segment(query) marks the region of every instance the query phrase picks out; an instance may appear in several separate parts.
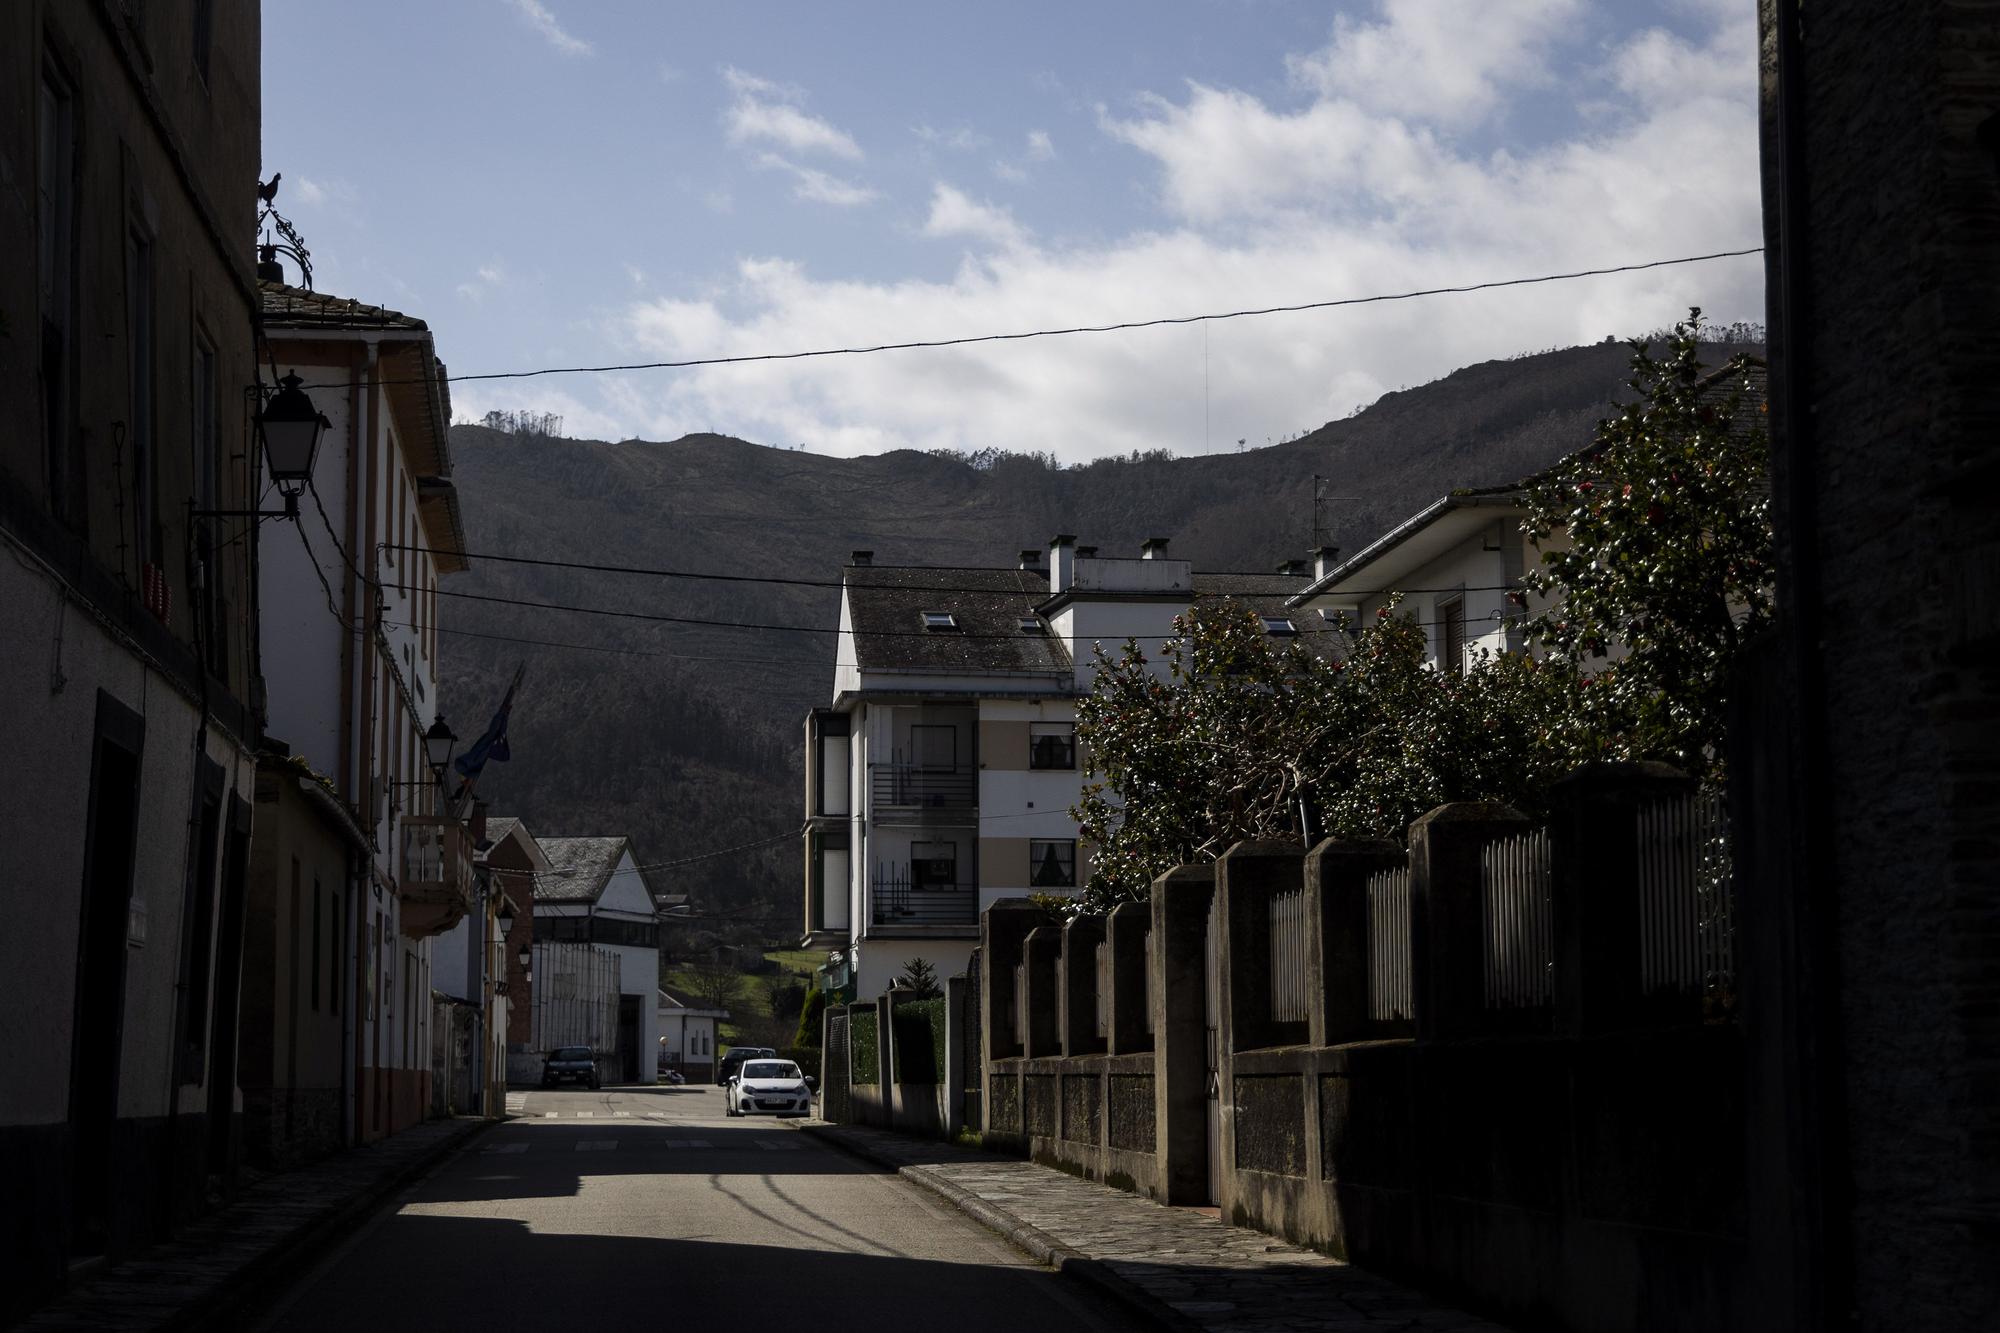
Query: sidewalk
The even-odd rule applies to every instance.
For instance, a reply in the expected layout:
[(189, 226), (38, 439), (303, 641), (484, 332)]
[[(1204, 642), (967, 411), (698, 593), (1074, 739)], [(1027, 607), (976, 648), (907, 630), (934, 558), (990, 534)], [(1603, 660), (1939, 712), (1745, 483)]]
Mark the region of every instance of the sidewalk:
[(225, 1207), (188, 1225), (169, 1241), (92, 1276), (29, 1315), (16, 1329), (24, 1333), (43, 1330), (195, 1328), (237, 1326), (253, 1315), (257, 1301), (298, 1276), (332, 1242), (405, 1185), (497, 1120), (460, 1117), (423, 1123), (384, 1140), (257, 1181)]
[(1169, 1207), (1026, 1161), (867, 1128), (811, 1121), (802, 1130), (897, 1171), (906, 1179), (943, 1197), (1035, 1258), (1114, 1294), (1171, 1329), (1237, 1333), (1324, 1330), (1330, 1333), (1380, 1333), (1389, 1329), (1471, 1333), (1508, 1333), (1504, 1326), (1435, 1304), (1409, 1288), (1259, 1232), (1228, 1226), (1196, 1210)]

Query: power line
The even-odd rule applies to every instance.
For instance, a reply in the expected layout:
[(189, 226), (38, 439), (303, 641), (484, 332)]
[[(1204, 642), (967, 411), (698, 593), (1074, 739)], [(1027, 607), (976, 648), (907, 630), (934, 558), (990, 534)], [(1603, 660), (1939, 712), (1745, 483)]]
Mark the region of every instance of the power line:
[[(798, 360), (1017, 341), (1087, 334), (1098, 334), (1408, 300), (1448, 294), (1460, 294), (1649, 270), (1762, 253), (1762, 246), (1727, 251), (1557, 273), (1389, 293), (1200, 314), (924, 340), (912, 340), (778, 353), (739, 354), (664, 361), (561, 367), (447, 376), (447, 383), (524, 379), (555, 375), (592, 374)], [(315, 388), (429, 383), (426, 377), (306, 385)]]
[[(451, 555), (474, 561), (514, 564), (588, 572), (626, 574), (671, 579), (790, 586), (832, 590), (879, 587), (908, 592), (1032, 595), (1038, 590), (939, 585), (911, 587), (786, 576), (715, 573), (607, 563), (538, 558), (441, 549), (411, 544), (381, 543), (382, 549), (402, 550), (433, 555)], [(1345, 590), (1342, 595), (1362, 597), (1402, 593), (1445, 593), (1512, 590), (1515, 585), (1452, 585), (1448, 587), (1403, 587), (1368, 590)], [(1238, 591), (1192, 590), (1184, 594), (1191, 599), (1222, 599), (1290, 594)], [(1282, 575), (1262, 575), (1241, 571), (1223, 571), (1206, 577), (1291, 577)], [(867, 568), (929, 570), (927, 566), (867, 566)], [(994, 570), (998, 574), (1018, 571)]]

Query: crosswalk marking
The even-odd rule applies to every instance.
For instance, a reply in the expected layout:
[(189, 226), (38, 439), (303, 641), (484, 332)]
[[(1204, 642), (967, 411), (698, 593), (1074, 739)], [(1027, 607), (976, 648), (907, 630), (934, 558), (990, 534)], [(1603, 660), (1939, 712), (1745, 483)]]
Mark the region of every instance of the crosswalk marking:
[(678, 1147), (706, 1149), (711, 1148), (711, 1143), (704, 1139), (690, 1139), (686, 1140), (671, 1141), (673, 1147)]
[(588, 1111), (578, 1111), (576, 1114), (578, 1118), (591, 1118), (594, 1116), (594, 1112)]
[(617, 1140), (587, 1140), (578, 1142), (575, 1146), (575, 1151), (583, 1152), (588, 1151), (608, 1151), (617, 1149)]
[(526, 1151), (529, 1145), (524, 1141), (486, 1146), (482, 1151), (486, 1153), (521, 1153)]
[(558, 1118), (558, 1113), (554, 1112), (543, 1112), (543, 1119), (554, 1119)]
[(781, 1140), (755, 1140), (756, 1144), (759, 1148), (769, 1150), (797, 1150), (801, 1145), (795, 1141)]
[(616, 1111), (612, 1114), (617, 1118), (630, 1118), (632, 1114), (628, 1111)]

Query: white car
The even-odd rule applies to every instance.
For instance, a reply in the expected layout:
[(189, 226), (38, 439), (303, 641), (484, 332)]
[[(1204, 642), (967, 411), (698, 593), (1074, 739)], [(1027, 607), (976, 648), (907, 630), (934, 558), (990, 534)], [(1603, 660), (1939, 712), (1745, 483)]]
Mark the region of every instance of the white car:
[(745, 1062), (725, 1087), (726, 1113), (731, 1116), (760, 1114), (803, 1117), (811, 1114), (814, 1079), (803, 1075), (796, 1063), (786, 1060), (756, 1059)]

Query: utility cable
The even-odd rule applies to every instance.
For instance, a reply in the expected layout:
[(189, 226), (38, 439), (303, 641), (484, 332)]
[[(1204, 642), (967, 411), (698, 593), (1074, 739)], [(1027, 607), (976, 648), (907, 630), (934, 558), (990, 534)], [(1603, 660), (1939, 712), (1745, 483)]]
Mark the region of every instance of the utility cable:
[[(617, 364), (557, 367), (436, 377), (450, 383), (524, 379), (555, 375), (592, 374), (786, 361), (1018, 341), (1087, 334), (1099, 334), (1355, 306), (1541, 284), (1655, 269), (1762, 253), (1760, 246), (1726, 251), (1564, 272), (1398, 292), (1199, 314), (923, 340), (911, 340), (777, 353), (745, 354)], [(351, 382), (363, 386), (431, 383), (431, 376)], [(348, 387), (348, 382), (304, 386), (309, 388)]]

